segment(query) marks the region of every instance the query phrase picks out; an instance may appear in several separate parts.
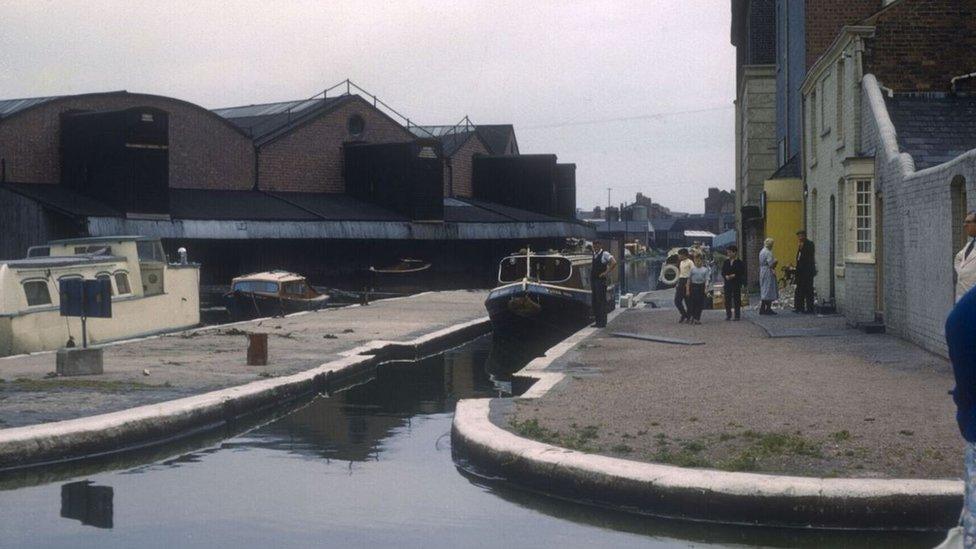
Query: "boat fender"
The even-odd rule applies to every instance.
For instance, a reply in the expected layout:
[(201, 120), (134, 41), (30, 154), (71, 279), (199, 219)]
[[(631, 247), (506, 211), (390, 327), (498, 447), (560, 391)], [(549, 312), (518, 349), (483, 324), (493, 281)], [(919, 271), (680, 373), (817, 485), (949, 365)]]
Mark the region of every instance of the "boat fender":
[(660, 281), (664, 283), (669, 285), (673, 285), (677, 283), (679, 275), (679, 270), (677, 266), (669, 264), (663, 266), (661, 272), (660, 277)]

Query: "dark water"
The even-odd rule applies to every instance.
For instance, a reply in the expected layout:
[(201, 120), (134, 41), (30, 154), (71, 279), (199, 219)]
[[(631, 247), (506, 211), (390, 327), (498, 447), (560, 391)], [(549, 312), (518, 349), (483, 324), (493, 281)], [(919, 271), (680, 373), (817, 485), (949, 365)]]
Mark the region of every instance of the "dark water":
[(635, 293), (657, 289), (657, 279), (660, 273), (661, 259), (651, 259), (644, 258), (627, 261), (624, 268), (626, 277), (625, 292)]
[(218, 435), (106, 464), (83, 464), (51, 471), (38, 471), (0, 478), (0, 547), (584, 547), (588, 548), (721, 546), (740, 545), (831, 547), (872, 546), (932, 547), (938, 536), (827, 534), (718, 526), (650, 519), (563, 502), (496, 484), (487, 487), (459, 473), (451, 459), (450, 427), (454, 405), (459, 398), (499, 396), (508, 386), (508, 373), (526, 363), (532, 352), (512, 353), (512, 344), (492, 347), (490, 338), (482, 338), (445, 354), (416, 363), (383, 366), (374, 380), (328, 397), (320, 397), (253, 430), (221, 440)]

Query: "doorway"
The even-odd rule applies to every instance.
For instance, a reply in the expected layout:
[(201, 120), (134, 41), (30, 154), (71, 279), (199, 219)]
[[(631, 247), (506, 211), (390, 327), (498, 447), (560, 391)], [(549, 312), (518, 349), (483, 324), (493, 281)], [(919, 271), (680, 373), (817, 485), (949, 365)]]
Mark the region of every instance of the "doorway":
[(829, 285), (829, 296), (831, 300), (835, 300), (835, 278), (834, 269), (836, 262), (836, 203), (835, 196), (831, 194), (829, 204), (829, 227), (830, 231), (829, 250), (829, 264), (830, 272), (828, 273)]

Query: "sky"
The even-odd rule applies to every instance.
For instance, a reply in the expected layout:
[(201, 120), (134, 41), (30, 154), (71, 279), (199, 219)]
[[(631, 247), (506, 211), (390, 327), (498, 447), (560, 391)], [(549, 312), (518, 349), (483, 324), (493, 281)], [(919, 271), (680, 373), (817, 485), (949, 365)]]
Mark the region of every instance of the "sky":
[(734, 188), (734, 50), (729, 42), (730, 8), (727, 0), (549, 1), (325, 1), (189, 2), (4, 0), (0, 5), (0, 99), (118, 90), (173, 96), (210, 108), (307, 98), (347, 78), (420, 124), (453, 124), (467, 115), (476, 124), (514, 123), (521, 153), (555, 153), (560, 161), (577, 164), (577, 205), (585, 210), (597, 205), (615, 204), (632, 200), (638, 191), (676, 211), (701, 212), (707, 187)]

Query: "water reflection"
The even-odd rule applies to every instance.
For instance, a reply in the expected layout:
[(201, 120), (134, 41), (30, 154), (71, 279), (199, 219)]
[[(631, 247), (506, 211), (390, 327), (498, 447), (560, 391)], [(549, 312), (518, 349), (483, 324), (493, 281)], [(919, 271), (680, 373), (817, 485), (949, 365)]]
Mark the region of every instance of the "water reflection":
[(510, 342), (485, 337), (465, 345), (463, 350), (449, 352), (412, 363), (392, 363), (381, 366), (370, 382), (349, 388), (331, 396), (319, 398), (279, 420), (224, 446), (248, 446), (279, 450), (307, 457), (359, 462), (377, 460), (384, 441), (404, 429), (409, 429), (416, 416), (452, 412), (458, 399), (505, 396), (513, 371), (520, 369), (534, 354), (525, 351), (513, 352)]
[(114, 512), (113, 505), (113, 488), (109, 486), (94, 485), (90, 480), (68, 483), (61, 486), (61, 504), (60, 517), (77, 520), (84, 525), (92, 526), (97, 528), (112, 529)]
[(661, 263), (660, 259), (643, 258), (629, 261), (625, 263), (626, 286), (626, 292), (635, 293), (657, 289), (657, 279), (660, 273)]

